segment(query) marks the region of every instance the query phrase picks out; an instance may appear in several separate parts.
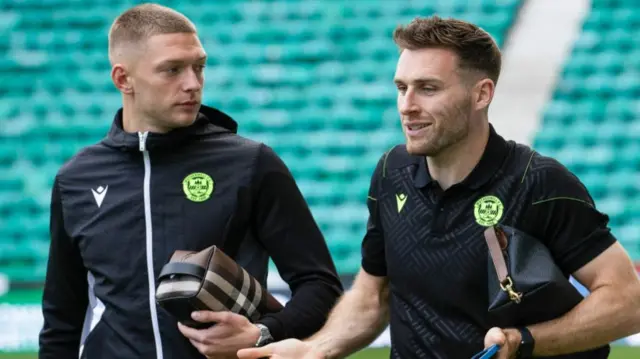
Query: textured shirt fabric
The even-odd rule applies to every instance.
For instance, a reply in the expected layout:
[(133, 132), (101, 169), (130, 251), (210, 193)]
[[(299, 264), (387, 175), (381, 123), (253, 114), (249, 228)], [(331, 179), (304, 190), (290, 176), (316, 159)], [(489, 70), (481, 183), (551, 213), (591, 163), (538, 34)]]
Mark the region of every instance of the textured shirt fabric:
[[(369, 217), (367, 231), (362, 244), (362, 268), (371, 275), (388, 277), (390, 285), (390, 326), (393, 358), (469, 358), (483, 349), (484, 335), (494, 324), (488, 310), (488, 250), (483, 233), (487, 226), (498, 223), (514, 227), (543, 241), (550, 250), (556, 262), (567, 277), (616, 242), (608, 227), (608, 216), (598, 211), (588, 191), (578, 178), (556, 160), (538, 153), (526, 146), (505, 140), (490, 126), (489, 141), (479, 163), (463, 181), (444, 191), (429, 175), (425, 157), (408, 155), (405, 145), (396, 146), (382, 156), (373, 174), (368, 199)], [(562, 358), (606, 358), (610, 348), (606, 346), (591, 352), (566, 356)]]

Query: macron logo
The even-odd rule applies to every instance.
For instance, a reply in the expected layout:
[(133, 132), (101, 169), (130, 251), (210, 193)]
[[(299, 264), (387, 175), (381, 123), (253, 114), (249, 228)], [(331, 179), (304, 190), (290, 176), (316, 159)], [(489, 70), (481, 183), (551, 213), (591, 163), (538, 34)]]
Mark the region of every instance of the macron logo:
[(108, 186), (104, 187), (101, 186), (96, 189), (91, 189), (92, 192), (95, 200), (99, 208), (100, 208), (108, 189)]
[(405, 204), (406, 201), (408, 196), (405, 194), (396, 194), (397, 205), (398, 213), (400, 213)]

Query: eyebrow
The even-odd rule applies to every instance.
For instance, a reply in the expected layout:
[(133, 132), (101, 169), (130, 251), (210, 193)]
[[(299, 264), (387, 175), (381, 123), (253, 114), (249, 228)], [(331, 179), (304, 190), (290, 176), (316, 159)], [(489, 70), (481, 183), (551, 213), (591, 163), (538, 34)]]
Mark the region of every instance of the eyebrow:
[[(172, 65), (180, 65), (182, 64), (191, 62), (191, 61), (179, 59), (168, 59), (170, 60), (166, 60), (162, 61), (159, 65), (161, 66)], [(203, 54), (203, 56), (198, 57), (195, 62), (204, 62), (207, 60), (207, 56)]]
[[(416, 85), (423, 85), (427, 84), (442, 85), (444, 81), (435, 78), (429, 77), (425, 77), (423, 78), (419, 78), (413, 79), (413, 80), (409, 82)], [(403, 84), (407, 84), (404, 80), (397, 78), (393, 80), (396, 85)]]

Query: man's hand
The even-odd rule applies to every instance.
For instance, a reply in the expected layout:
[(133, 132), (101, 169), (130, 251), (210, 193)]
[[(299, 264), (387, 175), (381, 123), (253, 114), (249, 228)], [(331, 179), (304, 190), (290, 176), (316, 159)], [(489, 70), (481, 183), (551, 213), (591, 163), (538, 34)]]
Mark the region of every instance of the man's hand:
[(323, 359), (326, 357), (320, 353), (314, 352), (310, 344), (294, 339), (289, 339), (274, 343), (261, 347), (257, 348), (243, 349), (237, 352), (238, 359), (258, 359), (262, 358), (285, 359)]
[(199, 311), (192, 313), (192, 318), (197, 321), (205, 323), (217, 322), (215, 326), (205, 329), (194, 329), (178, 323), (179, 330), (198, 350), (202, 354), (210, 359), (229, 358), (236, 358), (236, 353), (239, 349), (253, 347), (256, 343), (260, 336), (260, 330), (246, 318), (240, 315), (230, 312)]
[(495, 327), (489, 330), (485, 336), (484, 343), (485, 349), (495, 344), (499, 345), (500, 349), (496, 355), (495, 359), (511, 359), (515, 358), (518, 350), (521, 339), (520, 331), (512, 329), (503, 329)]

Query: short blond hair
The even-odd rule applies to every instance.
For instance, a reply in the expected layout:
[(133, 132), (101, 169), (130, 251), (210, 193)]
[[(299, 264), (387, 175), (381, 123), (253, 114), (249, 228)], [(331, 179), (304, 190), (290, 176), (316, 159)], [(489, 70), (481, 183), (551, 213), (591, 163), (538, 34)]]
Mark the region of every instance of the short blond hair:
[(137, 48), (140, 48), (142, 42), (152, 36), (161, 34), (184, 33), (197, 33), (196, 27), (186, 16), (179, 12), (170, 8), (160, 5), (152, 3), (145, 3), (131, 8), (127, 10), (115, 19), (110, 29), (108, 37), (108, 49), (109, 59), (112, 65), (121, 54), (127, 46), (133, 45)]

